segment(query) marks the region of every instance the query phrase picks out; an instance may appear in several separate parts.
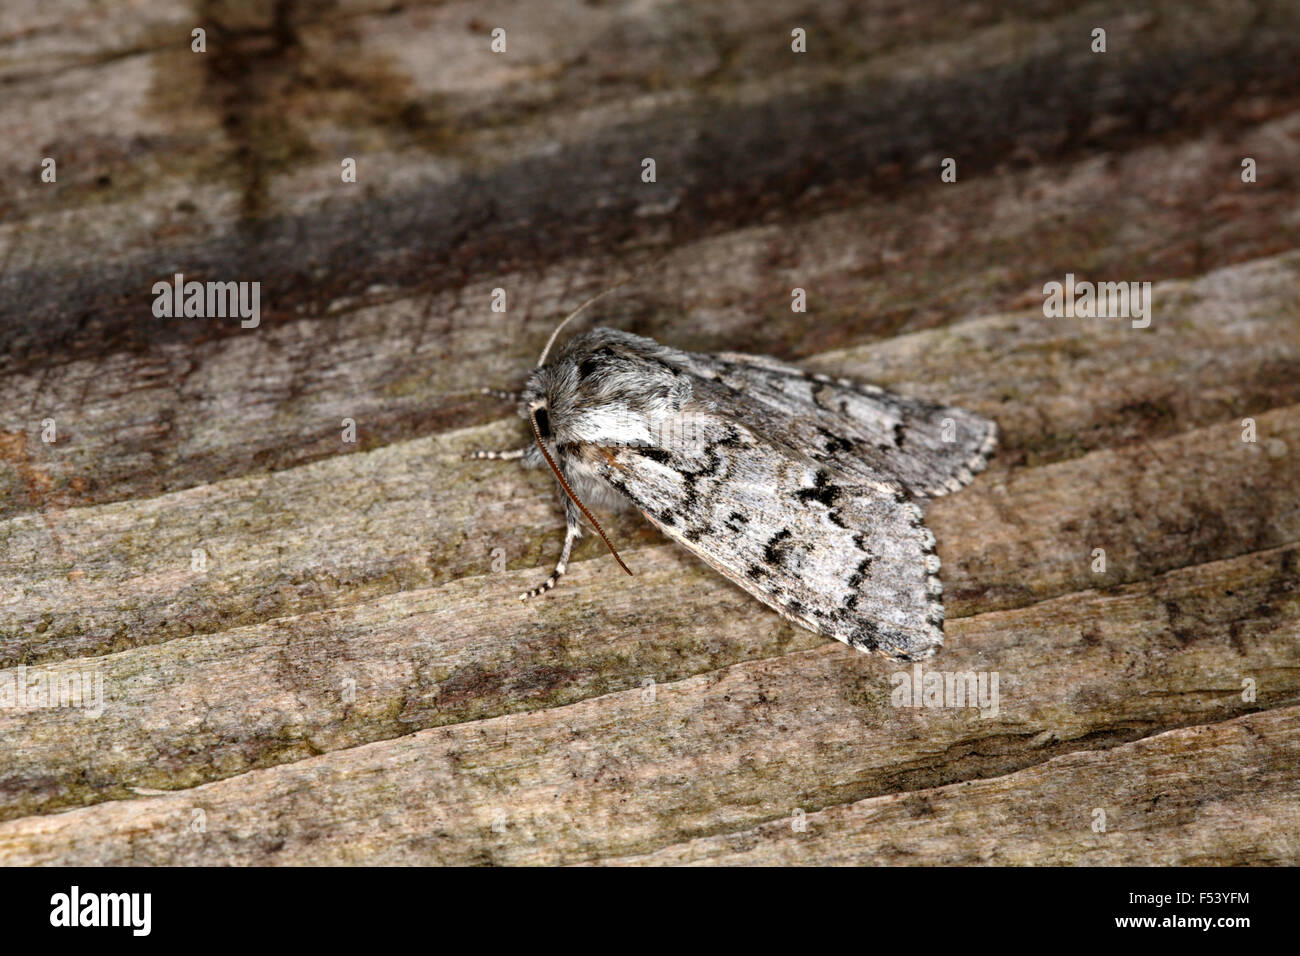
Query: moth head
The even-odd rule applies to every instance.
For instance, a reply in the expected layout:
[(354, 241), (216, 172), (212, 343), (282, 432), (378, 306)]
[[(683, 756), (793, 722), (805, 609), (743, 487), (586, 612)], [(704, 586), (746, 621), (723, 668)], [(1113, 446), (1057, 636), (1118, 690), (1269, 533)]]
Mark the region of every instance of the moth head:
[(572, 362), (557, 362), (534, 370), (527, 380), (521, 392), (518, 412), (523, 419), (531, 423), (536, 417), (542, 437), (549, 442), (570, 439), (569, 429), (573, 425), (578, 395)]

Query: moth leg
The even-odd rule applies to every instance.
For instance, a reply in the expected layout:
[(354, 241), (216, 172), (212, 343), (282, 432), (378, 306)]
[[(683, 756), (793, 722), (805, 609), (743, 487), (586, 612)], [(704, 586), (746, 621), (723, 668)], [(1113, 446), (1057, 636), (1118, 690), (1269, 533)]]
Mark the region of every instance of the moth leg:
[[(517, 460), (523, 457), (531, 446), (526, 446), (521, 449), (495, 450), (478, 450), (468, 453), (463, 457), (467, 460), (483, 459), (498, 460)], [(483, 387), (478, 390), (482, 394), (517, 403), (522, 399), (520, 393), (506, 390)]]
[(565, 499), (566, 532), (561, 554), (553, 571), (543, 584), (520, 595), (520, 600), (527, 600), (553, 588), (561, 577), (566, 572), (574, 542), (581, 536), (580, 513), (570, 500)]
[(532, 446), (525, 446), (524, 448), (503, 450), (476, 450), (465, 454), (463, 459), (470, 460), (480, 459), (503, 460), (515, 460), (523, 458)]

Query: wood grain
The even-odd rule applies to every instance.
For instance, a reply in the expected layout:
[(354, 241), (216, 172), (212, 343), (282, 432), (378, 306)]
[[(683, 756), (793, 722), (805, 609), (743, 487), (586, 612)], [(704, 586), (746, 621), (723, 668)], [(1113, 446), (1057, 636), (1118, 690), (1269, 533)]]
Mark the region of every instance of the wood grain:
[(1176, 730), (1107, 751), (1072, 754), (1002, 778), (866, 800), (806, 816), (797, 834), (788, 820), (725, 836), (703, 838), (653, 854), (616, 861), (642, 864), (785, 865), (973, 864), (1114, 866), (1140, 859), (1167, 866), (1289, 864), (1300, 851), (1300, 804), (1289, 767), (1300, 755), (1296, 746), (1300, 709), (1293, 707), (1213, 725)]

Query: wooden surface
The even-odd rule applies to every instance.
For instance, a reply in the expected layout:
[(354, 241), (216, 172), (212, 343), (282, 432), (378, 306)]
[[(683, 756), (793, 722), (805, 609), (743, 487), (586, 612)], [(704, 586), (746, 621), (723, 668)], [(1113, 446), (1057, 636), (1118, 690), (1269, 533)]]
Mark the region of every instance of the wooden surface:
[[(99, 673), (107, 701), (99, 718), (76, 708), (0, 709), (0, 863), (1298, 863), (1300, 859), (1300, 12), (1289, 2), (1014, 4), (692, 4), (229, 2), (131, 4), (131, 15), (74, 0), (16, 0), (0, 14), (0, 405), (0, 675)], [(626, 514), (606, 522), (635, 578), (587, 539), (561, 588), (528, 605), (514, 598), (547, 574), (563, 535), (553, 481), (507, 462), (465, 462), (465, 450), (522, 443), (523, 423), (476, 388), (517, 386), (558, 318), (588, 295), (635, 273), (597, 318), (686, 349), (758, 351), (978, 411), (999, 421), (1003, 445), (987, 473), (928, 512), (945, 570), (948, 645), (924, 670), (999, 673), (998, 711), (892, 706), (895, 665), (793, 627)], [(1111, 319), (1044, 319), (1041, 287), (1071, 271), (1083, 279), (1156, 282), (1150, 329)], [(262, 323), (153, 317), (151, 285), (179, 270), (189, 278), (262, 282)], [(791, 27), (808, 29), (809, 53), (789, 53)], [(958, 159), (958, 183), (938, 181), (943, 156)], [(195, 25), (207, 25), (209, 52), (189, 52)], [(1108, 53), (1089, 52), (1092, 27), (1108, 29)], [(343, 156), (358, 159), (358, 183), (339, 182)], [(493, 26), (507, 28), (507, 54), (488, 51)], [(58, 160), (58, 183), (39, 182), (42, 157)], [(808, 290), (808, 313), (790, 312), (792, 287)], [(1240, 181), (1244, 156), (1258, 161), (1258, 183)], [(658, 182), (640, 181), (644, 156), (656, 158)], [(506, 289), (508, 312), (492, 312), (492, 289)]]

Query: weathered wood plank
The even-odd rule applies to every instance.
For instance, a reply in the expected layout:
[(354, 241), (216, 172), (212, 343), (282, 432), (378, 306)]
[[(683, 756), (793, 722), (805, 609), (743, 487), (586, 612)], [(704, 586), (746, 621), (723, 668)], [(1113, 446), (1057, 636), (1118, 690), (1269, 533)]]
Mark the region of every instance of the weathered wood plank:
[[(888, 793), (1007, 773), (1074, 749), (1103, 747), (1175, 726), (1230, 718), (1245, 710), (1283, 705), (1300, 695), (1300, 599), (1294, 546), (1175, 571), (1146, 582), (953, 621), (946, 650), (927, 669), (1000, 673), (997, 715), (966, 709), (910, 709), (891, 706), (893, 664), (837, 644), (780, 634), (789, 625), (734, 613), (735, 591), (723, 581), (699, 580), (703, 594), (669, 621), (629, 631), (624, 621), (680, 602), (682, 558), (664, 548), (642, 554), (643, 590), (605, 590), (593, 561), (573, 568), (580, 603), (541, 612), (501, 609), (496, 578), (480, 579), (307, 620), (270, 623), (219, 637), (194, 638), (99, 660), (112, 706), (96, 721), (66, 708), (6, 718), (4, 738), (25, 741), (3, 771), (7, 815), (124, 794), (124, 788), (181, 786), (263, 761), (297, 759), (166, 796), (132, 799), (0, 825), (0, 858), (51, 862), (565, 862), (639, 852), (785, 815)], [(533, 711), (460, 722), (303, 760), (304, 753), (480, 713), (524, 707)], [(204, 807), (212, 823), (205, 837), (184, 829), (191, 807)], [(675, 675), (729, 659), (740, 663), (678, 681)], [(488, 826), (498, 809), (513, 822), (503, 836)], [(350, 706), (340, 693), (346, 678), (357, 680), (357, 701)], [(1254, 679), (1258, 700), (1243, 702), (1242, 680)], [(388, 795), (404, 793), (399, 812)]]
[[(17, 1), (0, 10), (0, 164), (33, 173), (0, 182), (0, 857), (5, 863), (633, 862), (1295, 862), (1300, 684), (1300, 414), (1299, 9), (1288, 0), (1123, 3), (1032, 0), (952, 11), (939, 0), (705, 5), (439, 2), (368, 0), (206, 0), (192, 8), (139, 0), (131, 17), (83, 0)], [(636, 270), (642, 273), (591, 316), (686, 348), (764, 351), (982, 411), (1002, 424), (1002, 454), (973, 487), (931, 507), (947, 584), (948, 646), (924, 671), (999, 673), (996, 709), (895, 707), (890, 688), (913, 673), (791, 627), (627, 515), (611, 528), (639, 574), (625, 580), (589, 541), (561, 591), (525, 607), (513, 595), (542, 575), (558, 544), (558, 513), (547, 477), (458, 457), (468, 446), (513, 444), (520, 426), (472, 391), (518, 380), (560, 312)], [(1041, 316), (1043, 281), (1079, 278), (1157, 281), (1152, 327)], [(181, 270), (190, 278), (262, 281), (261, 326), (152, 316), (153, 282)], [(103, 677), (106, 710), (13, 708), (4, 700), (19, 666)], [(809, 30), (809, 54), (788, 52), (792, 20)], [(491, 54), (486, 31), (506, 26), (511, 54)], [(360, 183), (340, 182), (340, 157), (358, 157)], [(59, 159), (57, 184), (34, 175), (41, 156)], [(209, 52), (188, 51), (193, 25), (208, 27)], [(958, 183), (937, 181), (942, 156), (958, 160)], [(339, 442), (340, 419), (358, 421), (359, 445)], [(790, 311), (791, 287), (808, 289), (810, 312)], [(809, 813), (811, 833), (789, 831), (793, 807)], [(1111, 815), (1107, 835), (1089, 831), (1095, 806)], [(494, 287), (509, 293), (505, 316), (487, 309)], [(1258, 161), (1259, 182), (1240, 182), (1242, 157)], [(640, 182), (642, 157), (657, 159), (658, 182)], [(1088, 44), (1096, 25), (1110, 33), (1104, 57)]]
[(1077, 590), (1145, 579), (1161, 571), (1300, 541), (1300, 405), (1261, 414), (1255, 424), (1263, 429), (1263, 442), (1245, 442), (1239, 422), (1196, 430), (1172, 438), (1091, 453), (1078, 460), (1001, 474), (967, 493), (934, 501), (929, 522), (941, 538), (940, 552), (947, 566), (945, 601), (955, 615), (1022, 605)]
[[(101, 43), (100, 56), (64, 66), (46, 43), (19, 43), (4, 66), (17, 95), (6, 109), (14, 169), (33, 162), (17, 145), (40, 140), (72, 153), (59, 190), (32, 180), (10, 186), (23, 219), (76, 207), (101, 240), (92, 247), (124, 262), (146, 257), (154, 238), (133, 208), (152, 207), (173, 248), (192, 247), (209, 266), (223, 259), (249, 264), (249, 243), (287, 256), (288, 272), (339, 261), (341, 230), (303, 229), (332, 202), (348, 223), (381, 226), (344, 270), (326, 269), (316, 282), (322, 303), (378, 282), (424, 285), (411, 274), (416, 239), (451, 257), (422, 263), (432, 271), (468, 265), (455, 246), (534, 261), (572, 250), (580, 233), (616, 240), (661, 230), (662, 216), (620, 222), (607, 211), (642, 208), (646, 192), (599, 159), (656, 144), (679, 204), (666, 218), (677, 234), (731, 227), (785, 205), (843, 198), (846, 192), (892, 184), (932, 155), (957, 155), (972, 173), (1102, 149), (1121, 149), (1141, 137), (1193, 135), (1228, 118), (1257, 120), (1300, 94), (1287, 66), (1295, 50), (1296, 11), (1284, 0), (1264, 0), (1246, 17), (1235, 2), (1188, 8), (1170, 0), (1150, 3), (1144, 17), (1113, 0), (1081, 10), (1064, 0), (954, 12), (938, 0), (905, 11), (891, 4), (832, 3), (794, 13), (778, 0), (743, 4), (728, 13), (667, 2), (576, 9), (558, 0), (488, 14), (471, 2), (422, 5), (282, 3), (206, 3), (188, 19), (163, 3), (144, 4), (136, 37), (123, 38), (103, 14), (68, 18), (84, 28), (43, 34), (55, 42), (80, 33)], [(41, 253), (13, 263), (25, 271), (91, 245), (77, 223), (47, 215), (50, 231), (31, 236)], [(544, 247), (464, 189), (437, 189), (462, 172), (481, 177), (478, 190), (512, 213), (528, 212), (551, 241)], [(366, 204), (338, 186), (338, 158), (345, 150), (375, 157)], [(490, 53), (485, 15), (515, 29), (511, 56)], [(812, 55), (788, 54), (789, 27), (796, 16), (815, 38)], [(1114, 40), (1104, 60), (1089, 50), (1088, 32), (1104, 18)], [(93, 295), (130, 285), (121, 273), (72, 286)], [(184, 187), (219, 184), (180, 214), (173, 208)], [(208, 22), (210, 52), (191, 54), (189, 27)], [(130, 304), (106, 302), (101, 321), (121, 321)], [(450, 245), (428, 226), (449, 222), (462, 227)], [(251, 214), (266, 221), (250, 234), (234, 225)], [(202, 249), (216, 225), (227, 243)], [(410, 215), (412, 201), (428, 227), (419, 230)], [(40, 299), (40, 290), (23, 281), (17, 288)], [(80, 134), (52, 141), (51, 128)], [(294, 288), (295, 304), (312, 290)]]
[[(1040, 299), (1041, 284), (1068, 271), (1127, 279), (1166, 276), (1156, 245), (1176, 236), (1226, 233), (1223, 256), (1196, 256), (1216, 262), (1260, 249), (1222, 218), (1259, 228), (1271, 243), (1300, 244), (1284, 218), (1291, 202), (1267, 188), (1211, 202), (1235, 143), (1137, 152), (1113, 171), (1095, 159), (1040, 175), (1043, 198), (1027, 230), (1023, 210), (1024, 174), (978, 179), (901, 200), (880, 201), (788, 226), (760, 226), (694, 243), (656, 263), (641, 253), (614, 267), (604, 259), (571, 258), (536, 275), (502, 270), (456, 290), (411, 296), (389, 290), (384, 305), (338, 302), (324, 315), (274, 322), (229, 338), (54, 361), (0, 379), (0, 515), (20, 513), (48, 500), (66, 506), (144, 496), (338, 454), (341, 419), (356, 419), (363, 448), (489, 420), (501, 407), (470, 394), (481, 385), (511, 385), (531, 365), (557, 316), (592, 291), (640, 264), (650, 271), (616, 298), (609, 314), (614, 322), (682, 347), (744, 349), (798, 358), (914, 325), (945, 322), (981, 302)], [(916, 347), (902, 367), (887, 367), (891, 349), (863, 366), (904, 382), (934, 375), (939, 390), (973, 388), (982, 373), (985, 404), (1013, 393), (1026, 419), (1011, 423), (1009, 452), (1040, 460), (1076, 451), (1079, 443), (1167, 430), (1300, 400), (1296, 305), (1276, 285), (1296, 281), (1294, 257), (1287, 257), (1275, 277), (1217, 273), (1207, 281), (1158, 287), (1156, 322), (1140, 336), (1037, 322), (1029, 313), (983, 326), (985, 337), (962, 342), (981, 359), (941, 349), (942, 365)], [(1208, 221), (1184, 222), (1145, 213), (1171, 188), (1164, 171), (1171, 165), (1196, 177), (1204, 200), (1188, 204)], [(1242, 145), (1280, 165), (1300, 169), (1300, 112)], [(1055, 420), (1072, 381), (1105, 407), (1087, 423)], [(1195, 351), (1179, 374), (1195, 375), (1188, 389), (1172, 389), (1164, 376), (1175, 344)], [(1112, 231), (1096, 228), (1094, 196), (1108, 195), (1117, 215)], [(789, 289), (797, 285), (810, 291), (810, 314), (790, 313)], [(38, 438), (44, 418), (59, 422), (61, 442), (47, 447)], [(162, 272), (129, 292), (142, 314), (152, 306), (149, 286)], [(510, 313), (490, 314), (491, 289), (506, 288)], [(1106, 373), (1122, 377), (1121, 387), (1096, 387)], [(1116, 368), (1114, 348), (1140, 361)], [(1242, 297), (1261, 307), (1243, 316)], [(1049, 376), (1065, 376), (1062, 395)], [(1051, 415), (1049, 431), (1034, 418)], [(169, 321), (151, 320), (160, 334)], [(1042, 359), (1059, 349), (1050, 368)]]
[[(1134, 865), (1296, 865), (1300, 848), (1300, 708), (1292, 707), (1217, 724), (1176, 730), (1108, 750), (1069, 754), (1005, 777), (865, 800), (807, 815), (804, 832), (794, 833), (789, 818), (737, 833), (705, 837), (651, 854), (618, 861), (637, 864), (788, 865)], [(1105, 822), (1104, 833), (1092, 829), (1097, 821)]]
[[(827, 36), (854, 37), (849, 48), (802, 60), (770, 53), (791, 15), (781, 4), (746, 4), (743, 17), (662, 5), (571, 14), (562, 3), (530, 7), (516, 65), (505, 69), (467, 27), (471, 6), (283, 6), (297, 41), (262, 63), (273, 36), (265, 11), (204, 8), (229, 28), (206, 58), (191, 53), (175, 12), (148, 4), (139, 36), (101, 35), (114, 52), (101, 64), (70, 67), (53, 90), (5, 101), (14, 168), (33, 163), (26, 146), (53, 126), (83, 135), (43, 144), (67, 159), (62, 185), (8, 184), (12, 226), (0, 226), (0, 367), (23, 375), (0, 381), (0, 431), (23, 433), (34, 456), (36, 424), (49, 415), (66, 422), (67, 447), (41, 469), (62, 506), (140, 496), (336, 454), (335, 425), (345, 414), (365, 423), (363, 441), (379, 445), (489, 418), (493, 410), (445, 394), (462, 386), (429, 371), (463, 367), (467, 379), (518, 374), (565, 305), (673, 248), (701, 264), (657, 271), (630, 308), (637, 327), (689, 347), (744, 347), (798, 357), (1007, 305), (1068, 270), (1117, 279), (1177, 277), (1297, 245), (1300, 235), (1289, 212), (1300, 148), (1290, 63), (1296, 10), (1279, 0), (1244, 18), (1235, 3), (1194, 10), (1158, 3), (1153, 18), (1120, 16), (1124, 4), (1042, 4), (927, 17), (886, 4), (808, 11)], [(180, 270), (196, 276), (264, 281), (265, 326), (254, 334), (229, 323), (159, 321), (150, 314), (152, 282)], [(1108, 15), (1116, 42), (1103, 72), (1079, 35)], [(500, 284), (512, 294), (507, 336), (488, 324), (488, 291)], [(41, 493), (16, 480), (0, 485), (0, 509), (31, 508)], [(367, 157), (362, 189), (338, 182), (337, 159), (345, 150)], [(357, 77), (378, 108), (352, 102), (344, 88), (320, 94), (321, 78)], [(666, 172), (650, 200), (635, 172), (650, 147)], [(963, 164), (958, 185), (935, 182), (937, 157), (956, 152)], [(1261, 180), (1247, 189), (1232, 179), (1244, 153), (1259, 158)], [(792, 284), (812, 290), (810, 315), (788, 311)], [(714, 137), (717, 129), (763, 129), (771, 141)], [(1266, 379), (1293, 384), (1295, 365), (1282, 357)], [(664, 42), (664, 17), (699, 42)], [(630, 149), (626, 175), (611, 171), (610, 148)], [(378, 62), (358, 53), (372, 40), (395, 52)], [(1007, 64), (1009, 41), (1042, 58)], [(737, 231), (737, 242), (694, 247), (693, 240)], [(88, 87), (121, 105), (102, 117)], [(50, 82), (19, 67), (11, 86)], [(37, 45), (28, 66), (47, 64), (55, 49)], [(91, 10), (77, 37), (105, 26)], [(368, 133), (341, 133), (346, 116)], [(438, 70), (421, 68), (436, 43)], [(811, 167), (804, 145), (821, 144)]]

